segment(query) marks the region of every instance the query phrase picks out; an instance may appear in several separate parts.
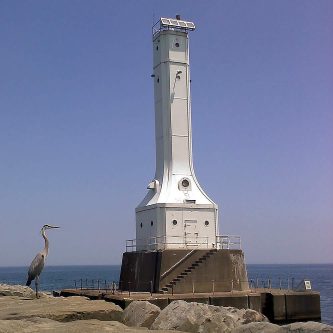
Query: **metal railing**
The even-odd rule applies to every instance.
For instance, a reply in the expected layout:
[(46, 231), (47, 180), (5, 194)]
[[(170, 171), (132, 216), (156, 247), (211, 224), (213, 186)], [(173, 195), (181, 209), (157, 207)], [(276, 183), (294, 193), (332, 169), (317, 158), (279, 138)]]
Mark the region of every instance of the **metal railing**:
[(148, 251), (163, 250), (168, 248), (177, 249), (195, 249), (200, 248), (209, 249), (209, 237), (193, 237), (171, 236), (165, 236), (152, 237), (148, 239), (134, 239), (126, 240), (126, 252), (131, 252), (139, 250), (144, 251)]
[[(300, 280), (292, 277), (284, 278), (259, 278), (245, 280), (239, 280), (239, 279), (228, 281), (210, 280), (212, 281), (197, 281), (193, 280), (186, 286), (188, 293), (199, 293), (203, 292), (213, 295), (219, 291), (228, 292), (238, 291), (243, 289), (244, 285), (248, 284), (249, 288), (249, 291), (254, 293), (266, 290), (278, 289), (286, 292), (289, 291), (299, 291), (299, 284), (306, 281), (311, 283), (311, 281), (302, 279)], [(85, 291), (83, 290), (95, 291), (102, 293), (123, 294), (124, 292), (129, 294), (136, 293), (134, 285), (134, 282), (127, 281), (126, 283), (121, 281), (115, 281), (97, 280), (80, 279), (78, 280), (74, 280), (74, 289)], [(138, 293), (147, 293), (152, 295), (154, 292), (154, 288), (153, 281), (146, 281), (144, 282), (140, 282), (140, 288), (147, 291)], [(168, 291), (163, 292), (167, 294), (173, 294), (178, 292), (177, 283), (176, 283), (171, 286)], [(182, 291), (184, 291), (184, 286), (180, 286)]]
[(233, 235), (217, 235), (216, 238), (215, 243), (209, 243), (209, 237), (194, 237), (172, 236), (168, 236), (164, 235), (156, 237), (151, 237), (148, 239), (134, 239), (126, 240), (126, 252), (133, 252), (138, 250), (143, 251), (150, 251), (163, 250), (168, 248), (177, 249), (207, 249), (211, 248), (222, 249), (230, 249), (228, 250), (237, 249), (241, 250), (241, 237)]
[(161, 279), (162, 279), (166, 276), (177, 267), (190, 257), (191, 257), (194, 252), (194, 250), (193, 250), (188, 253), (172, 266), (166, 271), (165, 272), (161, 274)]
[(232, 235), (217, 235), (216, 238), (216, 243), (217, 249), (241, 249), (241, 238), (240, 236)]
[(99, 279), (89, 279), (88, 278), (84, 279), (74, 280), (74, 288), (77, 290), (92, 290), (110, 292), (115, 293), (115, 291), (119, 290), (119, 283), (116, 281), (110, 281)]

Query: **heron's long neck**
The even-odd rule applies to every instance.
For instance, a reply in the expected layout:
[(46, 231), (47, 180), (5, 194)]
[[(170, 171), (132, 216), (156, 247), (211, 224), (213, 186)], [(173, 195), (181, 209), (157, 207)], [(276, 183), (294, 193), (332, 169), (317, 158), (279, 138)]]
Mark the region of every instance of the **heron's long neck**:
[(44, 239), (45, 243), (45, 244), (44, 248), (42, 252), (44, 253), (45, 257), (48, 255), (49, 243), (49, 242), (44, 229), (43, 228), (42, 235)]

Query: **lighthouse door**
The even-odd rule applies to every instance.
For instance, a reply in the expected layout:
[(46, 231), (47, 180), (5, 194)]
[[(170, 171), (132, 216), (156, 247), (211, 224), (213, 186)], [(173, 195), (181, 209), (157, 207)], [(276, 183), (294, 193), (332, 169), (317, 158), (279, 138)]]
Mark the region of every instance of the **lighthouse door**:
[(185, 246), (188, 247), (194, 247), (198, 246), (198, 235), (197, 224), (197, 220), (185, 220), (184, 223), (184, 232)]

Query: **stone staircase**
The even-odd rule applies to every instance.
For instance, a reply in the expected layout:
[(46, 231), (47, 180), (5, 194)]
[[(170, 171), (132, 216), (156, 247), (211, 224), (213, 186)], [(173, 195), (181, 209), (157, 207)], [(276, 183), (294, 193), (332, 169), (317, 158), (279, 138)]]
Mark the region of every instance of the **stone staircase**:
[(203, 255), (197, 259), (192, 262), (192, 264), (185, 269), (175, 277), (163, 287), (160, 289), (160, 293), (169, 293), (177, 283), (181, 282), (183, 279), (189, 275), (203, 263), (209, 259), (213, 254), (217, 252), (217, 250), (216, 249), (213, 249), (209, 250)]

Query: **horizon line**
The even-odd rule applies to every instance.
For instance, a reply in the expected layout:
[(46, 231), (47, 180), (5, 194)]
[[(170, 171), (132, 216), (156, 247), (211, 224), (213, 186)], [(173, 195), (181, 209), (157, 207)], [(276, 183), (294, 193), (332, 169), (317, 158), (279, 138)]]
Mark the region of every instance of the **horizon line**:
[[(246, 263), (246, 265), (333, 265), (333, 262), (318, 262), (306, 263), (302, 262), (296, 263), (286, 263), (280, 262), (282, 263)], [(59, 264), (49, 265), (45, 266), (45, 268), (50, 267), (67, 267), (74, 266), (72, 267), (89, 266), (93, 267), (104, 266), (121, 266), (121, 262), (120, 264)], [(0, 265), (0, 268), (14, 268), (29, 267), (30, 263), (26, 265)]]

